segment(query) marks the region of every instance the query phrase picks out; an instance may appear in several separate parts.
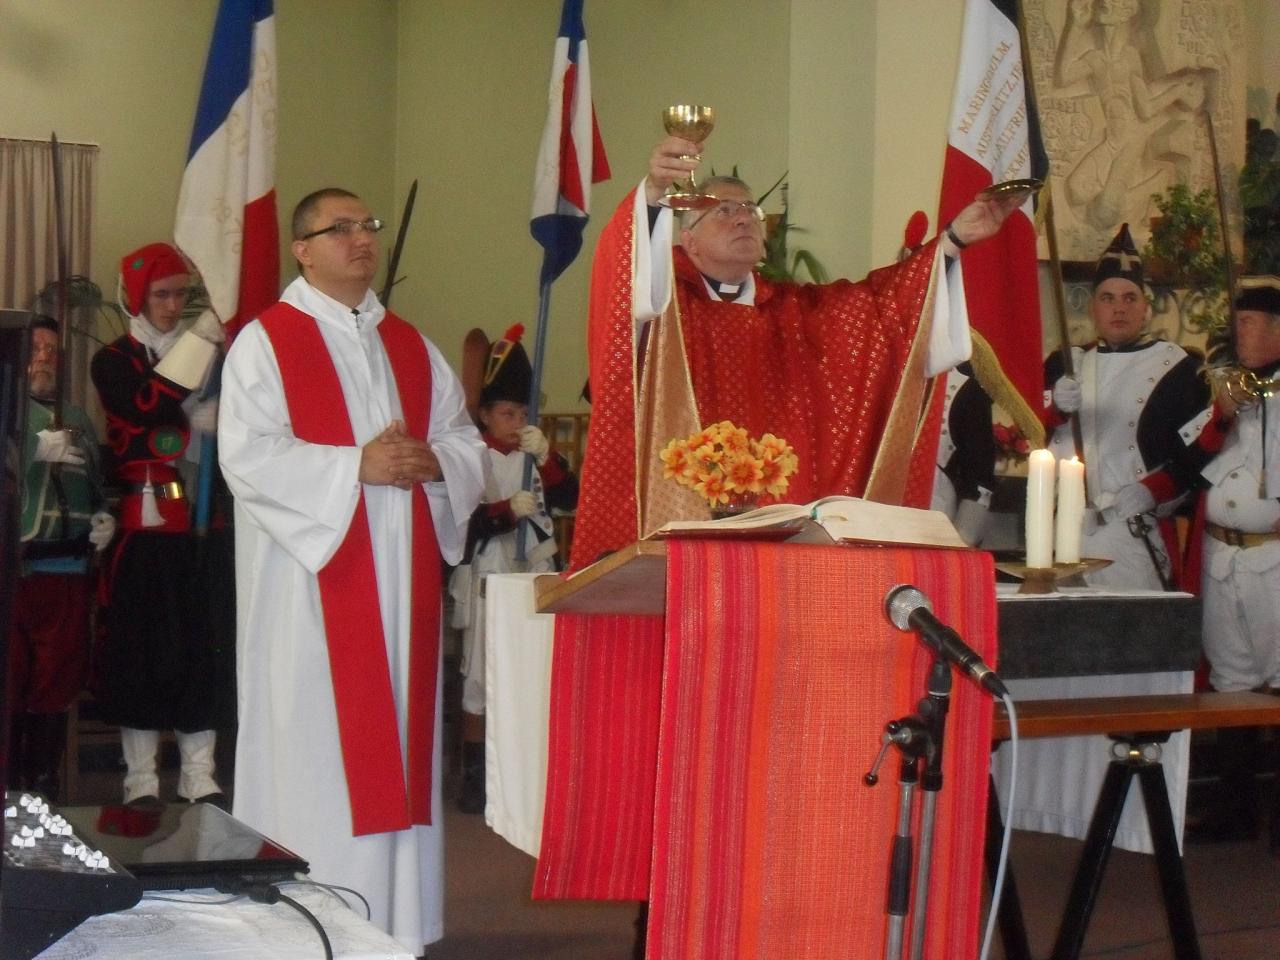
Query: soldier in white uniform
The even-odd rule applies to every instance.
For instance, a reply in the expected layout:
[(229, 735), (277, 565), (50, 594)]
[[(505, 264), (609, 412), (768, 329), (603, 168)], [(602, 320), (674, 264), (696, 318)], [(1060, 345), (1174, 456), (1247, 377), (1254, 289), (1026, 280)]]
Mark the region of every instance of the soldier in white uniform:
[[(1201, 474), (1205, 483), (1202, 588), (1204, 607), (1204, 643), (1213, 688), (1222, 691), (1267, 690), (1280, 693), (1280, 535), (1280, 393), (1273, 387), (1280, 374), (1280, 277), (1242, 277), (1234, 331), (1234, 353), (1239, 366), (1256, 380), (1217, 392), (1214, 405), (1195, 426), (1192, 448), (1207, 462)], [(1250, 840), (1257, 834), (1258, 810), (1253, 782), (1260, 757), (1257, 728), (1218, 731), (1222, 792), (1208, 819), (1188, 835), (1204, 841)], [(1272, 804), (1270, 839), (1273, 852), (1280, 854), (1280, 795)]]
[[(1187, 471), (1168, 468), (1187, 455), (1179, 430), (1208, 405), (1208, 388), (1199, 371), (1200, 361), (1175, 344), (1147, 337), (1145, 331), (1151, 311), (1144, 292), (1143, 268), (1126, 223), (1099, 260), (1095, 274), (1091, 309), (1099, 340), (1086, 348), (1072, 347), (1074, 377), (1065, 376), (1061, 355), (1055, 352), (1046, 362), (1046, 406), (1052, 405), (1048, 426), (1054, 427), (1050, 447), (1059, 459), (1079, 454), (1085, 463), (1089, 499), (1082, 550), (1085, 556), (1110, 559), (1113, 564), (1087, 577), (1091, 584), (1153, 589), (1167, 587), (1174, 577), (1169, 552), (1154, 520), (1175, 508), (1188, 489)], [(1079, 417), (1084, 450), (1075, 451), (1070, 416)]]

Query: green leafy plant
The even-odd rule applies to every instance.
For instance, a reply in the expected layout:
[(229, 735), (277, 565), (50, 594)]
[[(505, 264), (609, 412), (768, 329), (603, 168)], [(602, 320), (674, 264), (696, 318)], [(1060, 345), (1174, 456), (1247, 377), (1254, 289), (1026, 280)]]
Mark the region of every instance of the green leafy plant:
[(1174, 184), (1164, 193), (1151, 196), (1161, 215), (1153, 219), (1150, 239), (1142, 251), (1153, 287), (1186, 291), (1182, 298), (1182, 311), (1192, 330), (1213, 334), (1224, 329), (1227, 323), (1225, 288), (1225, 271), (1217, 206), (1211, 191), (1206, 189), (1194, 194), (1185, 184)]

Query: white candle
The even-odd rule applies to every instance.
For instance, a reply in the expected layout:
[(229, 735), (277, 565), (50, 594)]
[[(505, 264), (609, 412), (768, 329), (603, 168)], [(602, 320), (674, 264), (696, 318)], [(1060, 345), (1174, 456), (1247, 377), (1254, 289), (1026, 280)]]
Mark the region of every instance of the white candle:
[(1025, 527), (1027, 566), (1033, 568), (1047, 568), (1052, 566), (1055, 463), (1054, 455), (1047, 448), (1031, 451), (1029, 458)]
[(1084, 465), (1074, 456), (1067, 460), (1059, 461), (1058, 469), (1057, 510), (1055, 532), (1055, 558), (1058, 563), (1077, 563), (1080, 559), (1084, 506)]

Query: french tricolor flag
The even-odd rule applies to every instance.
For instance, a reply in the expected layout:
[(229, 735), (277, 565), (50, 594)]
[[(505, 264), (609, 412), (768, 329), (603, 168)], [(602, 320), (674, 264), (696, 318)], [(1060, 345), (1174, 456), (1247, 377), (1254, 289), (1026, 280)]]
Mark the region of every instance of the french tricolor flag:
[(274, 183), (276, 128), (276, 71), (275, 26), (272, 0), (220, 0), (178, 203), (175, 241), (200, 272), (212, 306), (230, 335), (279, 298), (279, 240)]
[[(943, 227), (984, 188), (1009, 179), (1047, 178), (1048, 164), (1020, 41), (1018, 0), (966, 0), (960, 57), (954, 89), (938, 221)], [(1043, 429), (1039, 417), (1043, 399), (1042, 347), (1035, 211), (1030, 198), (1021, 209), (1009, 215), (998, 235), (963, 252), (964, 289), (975, 340), (975, 366), (983, 387), (1037, 447), (1043, 443)], [(998, 363), (985, 363), (982, 354)]]
[(547, 117), (535, 171), (531, 233), (544, 249), (541, 283), (551, 284), (575, 258), (581, 248), (583, 230), (589, 215), (590, 185), (609, 179), (610, 173), (591, 98), (587, 43), (583, 21), (583, 0), (565, 0), (552, 65)]

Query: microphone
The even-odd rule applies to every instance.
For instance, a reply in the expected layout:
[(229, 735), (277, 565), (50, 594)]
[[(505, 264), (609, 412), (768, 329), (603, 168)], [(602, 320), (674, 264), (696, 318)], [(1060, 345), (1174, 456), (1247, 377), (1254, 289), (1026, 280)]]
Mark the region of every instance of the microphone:
[(995, 697), (1008, 696), (1008, 690), (1000, 678), (971, 647), (966, 644), (957, 633), (934, 616), (931, 604), (923, 592), (913, 585), (901, 584), (892, 588), (885, 597), (884, 604), (887, 617), (896, 628), (905, 632), (916, 631), (926, 644), (939, 655), (962, 668), (980, 685)]

